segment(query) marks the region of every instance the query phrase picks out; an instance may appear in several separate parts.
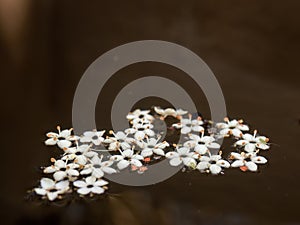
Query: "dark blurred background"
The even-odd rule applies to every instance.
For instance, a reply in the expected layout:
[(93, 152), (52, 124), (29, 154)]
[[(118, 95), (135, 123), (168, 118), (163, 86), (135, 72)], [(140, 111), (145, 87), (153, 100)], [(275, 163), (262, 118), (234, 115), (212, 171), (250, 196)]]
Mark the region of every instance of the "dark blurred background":
[[(1, 135), (2, 139), (1, 154), (1, 220), (6, 224), (178, 224), (192, 225), (201, 224), (300, 224), (299, 214), (300, 194), (300, 151), (298, 142), (300, 133), (300, 106), (299, 74), (300, 2), (291, 0), (281, 1), (239, 1), (235, 0), (219, 1), (178, 1), (96, 1), (0, 0), (0, 61), (2, 105), (1, 110)], [(45, 131), (54, 130), (59, 123), (62, 127), (71, 127), (73, 94), (82, 75), (89, 65), (103, 53), (122, 44), (145, 39), (165, 40), (185, 46), (200, 56), (214, 72), (224, 92), (229, 116), (242, 118), (261, 133), (269, 136), (273, 144), (271, 150), (265, 154), (270, 162), (257, 174), (243, 173), (237, 170), (230, 170), (223, 176), (216, 177), (201, 175), (197, 173), (179, 173), (166, 181), (155, 186), (135, 188), (112, 184), (108, 195), (101, 201), (87, 203), (80, 201), (72, 203), (67, 206), (34, 204), (25, 200), (26, 191), (35, 185), (39, 178), (38, 166), (48, 164), (53, 152), (43, 145)], [(202, 92), (185, 74), (169, 66), (155, 63), (144, 63), (130, 66), (119, 71), (105, 86), (97, 105), (97, 128), (110, 128), (110, 109), (113, 99), (122, 87), (139, 76), (158, 74), (171, 78), (188, 90), (204, 117), (209, 118), (209, 109)]]

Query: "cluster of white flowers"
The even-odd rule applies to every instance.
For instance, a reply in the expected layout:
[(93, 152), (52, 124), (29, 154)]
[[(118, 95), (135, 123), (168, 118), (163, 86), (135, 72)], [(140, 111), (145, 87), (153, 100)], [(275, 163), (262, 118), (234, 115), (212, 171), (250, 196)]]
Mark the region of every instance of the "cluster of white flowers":
[[(128, 114), (127, 118), (131, 125), (128, 129), (121, 131), (87, 131), (79, 136), (72, 134), (72, 129), (61, 130), (59, 126), (57, 128), (58, 132), (50, 132), (45, 135), (49, 138), (45, 141), (46, 146), (57, 145), (63, 152), (59, 159), (50, 158), (52, 165), (42, 168), (43, 174), (39, 187), (33, 189), (35, 193), (51, 201), (61, 197), (65, 194), (75, 192), (82, 196), (101, 194), (107, 189), (108, 181), (103, 179), (103, 175), (117, 173), (126, 168), (141, 174), (147, 170), (149, 164), (162, 159), (168, 159), (170, 166), (183, 166), (190, 169), (213, 174), (221, 174), (225, 168), (238, 167), (243, 171), (258, 171), (258, 164), (266, 164), (267, 158), (258, 155), (259, 151), (269, 149), (268, 138), (264, 136), (259, 136), (255, 129), (253, 134), (246, 133), (251, 129), (240, 120), (230, 120), (225, 117), (224, 122), (215, 124), (211, 121), (205, 121), (199, 116), (194, 117), (182, 109), (175, 110), (171, 108), (163, 109), (155, 106), (153, 111), (136, 109)], [(177, 123), (170, 124), (169, 128), (179, 130), (183, 138), (184, 143), (172, 143), (162, 140), (162, 136), (154, 131), (154, 121), (158, 119), (165, 120), (169, 117), (177, 118)], [(235, 151), (230, 153), (226, 160), (222, 158), (223, 150), (218, 142), (220, 138), (226, 138), (231, 136), (234, 141), (233, 147)], [(214, 132), (209, 132), (209, 129), (214, 129)], [(100, 145), (105, 148), (100, 149)], [(103, 154), (109, 152), (111, 154)]]

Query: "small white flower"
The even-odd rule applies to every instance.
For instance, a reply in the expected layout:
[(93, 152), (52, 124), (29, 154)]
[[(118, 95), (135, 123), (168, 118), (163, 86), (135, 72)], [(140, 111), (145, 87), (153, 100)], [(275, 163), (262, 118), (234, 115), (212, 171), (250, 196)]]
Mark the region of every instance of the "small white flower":
[(143, 140), (146, 136), (147, 136), (151, 137), (155, 135), (155, 132), (152, 130), (153, 126), (152, 124), (134, 124), (134, 126), (125, 130), (125, 133), (129, 134), (133, 134), (135, 139), (139, 141)]
[(170, 163), (171, 166), (178, 166), (183, 163), (186, 166), (194, 168), (197, 164), (195, 158), (196, 157), (197, 157), (194, 152), (190, 152), (190, 149), (186, 147), (176, 147), (176, 151), (177, 152), (173, 151), (166, 153), (166, 158), (170, 159), (169, 163)]
[(55, 200), (58, 196), (60, 194), (62, 194), (69, 190), (69, 181), (66, 180), (62, 181), (56, 183), (56, 182), (48, 178), (42, 178), (40, 182), (41, 188), (36, 188), (34, 189), (36, 193), (36, 194), (44, 196), (46, 195), (49, 200), (51, 201)]
[(79, 188), (78, 189), (77, 192), (82, 195), (86, 195), (90, 193), (99, 194), (100, 194), (104, 193), (105, 189), (104, 190), (103, 186), (108, 184), (108, 182), (104, 180), (100, 179), (97, 180), (97, 178), (92, 176), (88, 176), (90, 177), (86, 177), (84, 181), (82, 180), (78, 180), (74, 182), (73, 183), (74, 186)]
[[(262, 156), (258, 156), (254, 153), (246, 153), (242, 152), (241, 154), (234, 152), (232, 152), (230, 156), (230, 159), (234, 159), (235, 160), (231, 165), (231, 167), (239, 167), (244, 171), (249, 170), (255, 172), (253, 171), (257, 171), (258, 167), (256, 164), (263, 164), (267, 163), (267, 159), (266, 158)], [(246, 168), (243, 168), (244, 167)]]
[(245, 151), (251, 153), (256, 151), (256, 147), (257, 148), (264, 150), (269, 149), (269, 145), (266, 143), (270, 140), (267, 137), (263, 136), (257, 136), (256, 138), (257, 130), (255, 130), (253, 135), (247, 133), (242, 136), (243, 139), (236, 142), (235, 145), (236, 146), (243, 146)]
[(139, 160), (143, 160), (145, 158), (143, 156), (136, 154), (134, 154), (134, 151), (130, 149), (126, 149), (128, 150), (120, 151), (122, 155), (112, 155), (110, 159), (114, 161), (118, 161), (117, 166), (119, 169), (120, 170), (127, 168), (130, 165), (138, 167), (140, 167), (142, 166), (142, 162)]
[(229, 162), (226, 161), (221, 158), (221, 155), (211, 155), (209, 152), (209, 156), (202, 156), (200, 157), (200, 161), (197, 166), (196, 168), (200, 171), (203, 172), (209, 172), (213, 174), (219, 174), (222, 170), (222, 168), (229, 168), (230, 166)]
[(91, 174), (93, 176), (97, 178), (100, 178), (104, 176), (104, 173), (111, 174), (118, 172), (110, 166), (114, 163), (113, 162), (112, 160), (102, 162), (102, 157), (100, 158), (97, 156), (96, 156), (91, 159), (92, 164), (85, 165), (84, 169), (80, 172), (80, 174), (85, 175)]
[(105, 132), (105, 130), (101, 131), (93, 130), (95, 131), (88, 131), (84, 132), (82, 137), (80, 138), (80, 142), (85, 143), (93, 143), (95, 145), (99, 145), (103, 142), (104, 138), (102, 137)]
[(172, 108), (161, 109), (160, 107), (154, 107), (155, 112), (160, 115), (163, 117), (161, 118), (166, 118), (167, 116), (178, 117), (176, 118), (181, 118), (181, 116), (187, 114), (188, 112), (181, 109), (176, 110)]
[(72, 141), (75, 141), (79, 139), (79, 137), (71, 134), (71, 133), (73, 129), (66, 129), (61, 131), (61, 130), (60, 126), (57, 126), (58, 133), (53, 132), (49, 132), (45, 135), (49, 138), (45, 141), (46, 146), (47, 145), (55, 145), (57, 144), (60, 149), (61, 147), (61, 149), (70, 147), (72, 145)]
[(152, 155), (154, 154), (152, 153), (158, 154), (156, 155), (164, 156), (165, 154), (163, 150), (165, 148), (169, 146), (169, 143), (165, 142), (167, 141), (161, 142), (159, 142), (160, 138), (160, 137), (156, 139), (154, 138), (147, 138), (147, 142), (143, 141), (137, 142), (138, 145), (141, 149), (142, 147), (141, 155), (144, 157), (148, 157)]
[(184, 145), (184, 146), (192, 148), (194, 148), (194, 151), (201, 155), (202, 155), (208, 152), (209, 148), (217, 149), (221, 147), (220, 146), (218, 143), (214, 142), (215, 140), (215, 138), (211, 136), (204, 136), (204, 132), (202, 132), (201, 134), (201, 138), (199, 135), (191, 134), (189, 134), (189, 138), (190, 140), (185, 142)]
[(181, 118), (181, 119), (180, 123), (171, 125), (178, 129), (180, 128), (182, 134), (187, 134), (193, 131), (196, 132), (203, 132), (204, 130), (204, 128), (200, 125), (203, 125), (203, 121), (202, 121), (201, 117), (196, 118), (198, 119), (193, 119), (192, 121), (192, 116), (193, 115), (189, 114), (189, 118)]
[(88, 158), (91, 158), (97, 155), (97, 153), (93, 151), (91, 151), (90, 147), (92, 146), (88, 145), (83, 144), (85, 145), (81, 145), (74, 147), (65, 149), (65, 153), (63, 157), (62, 156), (62, 160), (69, 161), (74, 161), (74, 163), (76, 163), (80, 165), (84, 165), (88, 162)]
[(134, 111), (129, 113), (126, 118), (131, 121), (134, 121), (134, 123), (138, 123), (136, 122), (141, 121), (146, 122), (147, 120), (147, 123), (152, 122), (154, 119), (154, 117), (148, 113), (150, 113), (150, 110), (143, 110), (137, 109)]
[(222, 134), (223, 136), (232, 134), (233, 135), (236, 137), (242, 137), (243, 134), (242, 131), (249, 131), (249, 127), (248, 126), (243, 124), (243, 120), (235, 120), (235, 119), (230, 121), (227, 117), (225, 118), (224, 119), (225, 123), (217, 123), (216, 126), (217, 128), (221, 129), (220, 132), (221, 136)]
[(115, 133), (112, 131), (110, 131), (110, 135), (111, 134), (115, 137), (108, 137), (102, 142), (108, 144), (109, 144), (109, 150), (117, 150), (121, 148), (125, 150), (131, 148), (131, 144), (135, 143), (136, 140), (133, 138), (127, 137), (129, 133), (125, 134), (124, 132), (120, 131), (119, 131), (116, 133)]
[(54, 164), (50, 166), (45, 168), (43, 172), (46, 173), (54, 173), (53, 176), (56, 181), (58, 181), (62, 180), (66, 177), (74, 177), (79, 176), (79, 172), (76, 170), (80, 167), (78, 166), (80, 165), (73, 163), (66, 164), (68, 163), (62, 160), (57, 160), (53, 159), (53, 161), (55, 160)]

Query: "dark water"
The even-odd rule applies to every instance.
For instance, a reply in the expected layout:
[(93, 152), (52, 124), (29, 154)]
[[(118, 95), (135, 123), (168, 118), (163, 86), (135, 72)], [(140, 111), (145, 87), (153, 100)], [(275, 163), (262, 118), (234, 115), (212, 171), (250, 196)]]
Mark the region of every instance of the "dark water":
[[(183, 225), (206, 224), (299, 224), (300, 154), (298, 141), (300, 133), (299, 46), (299, 5), (294, 2), (254, 1), (249, 2), (233, 1), (168, 1), (138, 1), (134, 4), (125, 2), (97, 2), (89, 3), (82, 1), (28, 1), (29, 5), (26, 18), (19, 33), (14, 33), (5, 27), (5, 21), (1, 16), (1, 65), (2, 117), (1, 208), (1, 218), (5, 223), (24, 224), (175, 224)], [(77, 199), (65, 207), (59, 203), (50, 206), (24, 201), (25, 194), (39, 179), (38, 166), (49, 164), (49, 158), (56, 153), (43, 146), (44, 133), (55, 128), (58, 123), (64, 127), (71, 127), (71, 112), (73, 95), (80, 77), (92, 61), (106, 51), (121, 44), (142, 39), (156, 39), (174, 42), (189, 48), (203, 58), (214, 72), (222, 88), (226, 100), (228, 115), (243, 119), (262, 134), (269, 136), (273, 145), (267, 155), (269, 162), (258, 174), (244, 173), (237, 170), (227, 170), (225, 175), (216, 177), (195, 173), (179, 173), (164, 182), (148, 187), (129, 187), (111, 183), (107, 194), (96, 201)], [(96, 119), (98, 128), (110, 128), (110, 108), (114, 98), (122, 87), (136, 78), (147, 75), (160, 74), (175, 81), (189, 92), (203, 116), (209, 118), (209, 109), (203, 93), (183, 72), (169, 66), (155, 63), (144, 63), (130, 66), (119, 71), (105, 86), (98, 101)], [(13, 17), (15, 21), (19, 13), (12, 13)]]

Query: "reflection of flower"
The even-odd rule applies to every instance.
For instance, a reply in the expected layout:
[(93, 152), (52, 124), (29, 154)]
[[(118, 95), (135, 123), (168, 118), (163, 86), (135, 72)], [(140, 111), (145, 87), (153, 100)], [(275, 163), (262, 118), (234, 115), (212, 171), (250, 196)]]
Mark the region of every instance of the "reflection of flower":
[(164, 156), (165, 154), (163, 150), (165, 148), (169, 146), (169, 145), (166, 141), (162, 142), (159, 142), (160, 138), (160, 137), (156, 139), (154, 138), (147, 138), (147, 142), (142, 141), (136, 143), (138, 144), (140, 148), (142, 148), (141, 154), (143, 157), (147, 157), (153, 155), (153, 153), (158, 154), (156, 155)]
[(235, 119), (230, 121), (227, 117), (225, 118), (224, 119), (225, 123), (217, 123), (216, 126), (217, 128), (221, 129), (220, 132), (221, 135), (227, 135), (231, 134), (235, 136), (236, 137), (242, 137), (243, 134), (242, 131), (248, 131), (249, 129), (249, 127), (248, 126), (243, 124), (243, 120), (235, 120)]
[(177, 152), (173, 151), (166, 153), (166, 158), (170, 158), (170, 162), (169, 162), (171, 166), (177, 166), (183, 163), (186, 166), (194, 168), (196, 165), (197, 164), (195, 159), (193, 158), (197, 156), (196, 155), (194, 152), (190, 152), (190, 149), (186, 147), (178, 147), (177, 146), (176, 151)]
[(229, 168), (230, 166), (229, 162), (226, 161), (221, 158), (221, 155), (210, 155), (209, 153), (209, 156), (202, 156), (200, 157), (200, 161), (197, 166), (196, 168), (202, 172), (210, 172), (213, 174), (218, 174), (222, 171), (222, 167), (225, 168)]
[(234, 152), (232, 152), (230, 156), (230, 159), (234, 159), (235, 160), (231, 165), (231, 167), (240, 167), (242, 171), (248, 170), (253, 171), (257, 171), (258, 166), (255, 164), (263, 164), (267, 163), (267, 159), (266, 158), (262, 156), (258, 156), (254, 153), (246, 153), (242, 152), (241, 154)]
[(103, 142), (104, 138), (102, 137), (105, 132), (105, 130), (101, 131), (93, 130), (95, 131), (88, 131), (84, 132), (82, 137), (80, 138), (80, 142), (85, 143), (93, 143), (95, 145), (99, 145)]
[(36, 194), (44, 196), (46, 195), (49, 200), (51, 201), (55, 200), (58, 196), (60, 194), (62, 194), (66, 192), (69, 188), (69, 181), (61, 181), (56, 183), (56, 182), (48, 178), (42, 178), (40, 182), (41, 188), (36, 188), (34, 189), (36, 193)]
[(134, 151), (130, 149), (126, 149), (128, 150), (120, 151), (122, 155), (117, 155), (111, 156), (111, 158), (110, 159), (114, 161), (118, 161), (117, 166), (120, 170), (127, 168), (130, 165), (137, 166), (135, 167), (140, 167), (143, 165), (140, 160), (143, 160), (144, 158), (143, 156), (136, 154), (134, 154)]
[(82, 180), (78, 180), (73, 183), (74, 186), (79, 188), (78, 189), (77, 191), (79, 194), (86, 195), (90, 193), (99, 194), (100, 194), (104, 193), (105, 189), (104, 190), (103, 186), (108, 184), (108, 182), (104, 180), (100, 179), (97, 180), (95, 177), (91, 176), (88, 177), (86, 177), (84, 181)]
[(60, 149), (61, 147), (61, 149), (70, 147), (72, 145), (72, 141), (78, 140), (79, 138), (79, 137), (72, 135), (71, 134), (71, 133), (73, 129), (66, 129), (61, 131), (61, 130), (60, 126), (57, 126), (58, 133), (52, 132), (47, 133), (46, 135), (48, 138), (45, 142), (46, 145), (55, 145), (57, 144)]
[(188, 112), (181, 109), (176, 110), (171, 108), (163, 109), (162, 109), (158, 107), (154, 107), (155, 112), (160, 115), (163, 117), (161, 118), (166, 118), (168, 116), (176, 117), (180, 118), (181, 116), (187, 114), (185, 113), (189, 113)]
[(59, 181), (69, 176), (72, 177), (79, 176), (79, 171), (78, 173), (77, 168), (79, 168), (79, 165), (74, 163), (72, 163), (66, 164), (68, 163), (62, 160), (56, 160), (54, 163), (54, 165), (47, 167), (44, 169), (44, 173), (54, 173), (53, 176), (56, 181)]
[(208, 152), (208, 148), (212, 148), (216, 149), (220, 148), (220, 145), (218, 143), (214, 142), (215, 140), (215, 138), (211, 136), (204, 136), (204, 132), (202, 132), (201, 136), (193, 134), (190, 134), (189, 137), (190, 140), (185, 142), (184, 145), (185, 146), (192, 148), (194, 148), (194, 151), (202, 155)]
[(201, 118), (201, 117), (196, 118), (198, 119), (193, 119), (192, 121), (192, 116), (193, 115), (189, 114), (189, 118), (182, 118), (179, 124), (173, 124), (174, 127), (178, 129), (179, 128), (181, 128), (181, 133), (183, 134), (187, 134), (193, 131), (196, 132), (203, 132), (204, 130), (204, 128), (200, 125), (203, 125), (203, 122)]
[(256, 138), (257, 130), (255, 130), (253, 135), (247, 133), (242, 136), (243, 139), (236, 142), (235, 145), (242, 146), (243, 146), (245, 151), (250, 153), (255, 151), (257, 147), (258, 148), (264, 150), (269, 149), (269, 145), (266, 143), (270, 140), (267, 137), (263, 136), (257, 136)]
[(91, 164), (85, 165), (84, 169), (80, 172), (80, 174), (85, 175), (90, 174), (95, 177), (98, 178), (100, 178), (104, 176), (104, 173), (110, 174), (118, 172), (116, 170), (110, 167), (113, 163), (113, 161), (103, 161), (102, 163), (102, 158), (100, 158), (97, 156), (96, 156), (91, 159)]

